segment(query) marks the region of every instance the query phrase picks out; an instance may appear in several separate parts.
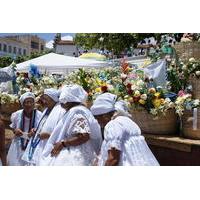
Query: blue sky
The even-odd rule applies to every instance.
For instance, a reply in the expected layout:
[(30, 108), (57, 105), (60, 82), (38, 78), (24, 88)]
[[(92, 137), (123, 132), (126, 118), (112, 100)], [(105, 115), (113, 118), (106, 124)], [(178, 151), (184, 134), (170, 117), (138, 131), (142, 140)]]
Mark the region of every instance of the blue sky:
[[(55, 33), (29, 33), (34, 35), (35, 35), (35, 34), (44, 39), (48, 42), (49, 41), (54, 39)], [(0, 33), (0, 37), (3, 36), (9, 35), (22, 34), (28, 34), (26, 33)], [(73, 33), (63, 33), (60, 35), (64, 36), (69, 35), (73, 36), (75, 34)]]

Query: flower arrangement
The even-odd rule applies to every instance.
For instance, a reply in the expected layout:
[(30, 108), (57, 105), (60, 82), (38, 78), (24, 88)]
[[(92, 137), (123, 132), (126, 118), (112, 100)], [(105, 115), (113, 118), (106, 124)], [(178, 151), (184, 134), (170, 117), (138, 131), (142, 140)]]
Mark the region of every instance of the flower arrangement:
[(180, 92), (179, 90), (178, 96), (175, 102), (175, 106), (176, 112), (179, 116), (182, 116), (185, 109), (186, 110), (193, 110), (191, 109), (196, 108), (200, 107), (200, 100), (198, 99), (192, 99), (192, 95), (190, 94), (185, 93), (182, 89)]
[(187, 62), (183, 62), (180, 60), (176, 60), (178, 61), (172, 60), (167, 70), (168, 78), (169, 82), (169, 86), (171, 90), (177, 93), (181, 90), (185, 90), (189, 85), (189, 78), (192, 77), (200, 78), (200, 61), (193, 58), (190, 58)]
[(0, 93), (0, 103), (1, 105), (10, 104), (18, 103), (19, 101), (18, 100), (18, 96), (16, 95), (14, 95), (3, 92), (4, 93)]

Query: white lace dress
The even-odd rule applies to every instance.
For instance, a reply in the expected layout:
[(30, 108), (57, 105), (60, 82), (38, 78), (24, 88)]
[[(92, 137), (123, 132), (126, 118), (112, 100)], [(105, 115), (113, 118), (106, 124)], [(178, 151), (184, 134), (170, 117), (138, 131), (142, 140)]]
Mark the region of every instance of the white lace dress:
[[(94, 118), (89, 110), (83, 106), (78, 106), (69, 110), (60, 122), (52, 134), (52, 136), (49, 141), (43, 153), (44, 159), (41, 165), (48, 165), (61, 166), (65, 165), (72, 166), (83, 166), (92, 165), (93, 161), (96, 156), (96, 153), (99, 151), (102, 140), (101, 135), (99, 124), (97, 122)], [(55, 157), (51, 157), (51, 151), (53, 148), (53, 144), (67, 138), (68, 139), (79, 133), (88, 133), (90, 138), (86, 143), (76, 146), (71, 146), (62, 149), (60, 153)]]
[[(41, 133), (46, 132), (50, 134), (51, 134), (53, 130), (59, 121), (63, 116), (66, 112), (61, 106), (59, 103), (57, 103), (52, 110), (49, 115), (45, 116), (46, 110), (44, 110), (40, 121), (39, 122), (38, 128), (37, 126), (36, 136), (40, 134)], [(25, 162), (29, 164), (27, 165), (39, 165), (42, 153), (48, 140), (49, 139), (41, 140), (35, 149), (31, 159), (29, 159), (29, 153), (31, 146), (31, 140), (34, 138), (31, 138), (24, 153), (22, 157), (22, 160), (27, 161)]]
[[(24, 153), (24, 150), (22, 150), (21, 145), (20, 137), (18, 137), (14, 136), (9, 149), (7, 157), (7, 161), (8, 165), (13, 166), (22, 166), (26, 165), (26, 162), (22, 160), (22, 157)], [(19, 128), (20, 128), (21, 119), (23, 110), (20, 110), (12, 114), (11, 119), (11, 123), (10, 127), (14, 129)], [(26, 117), (25, 116), (24, 131), (24, 135), (21, 137), (24, 138), (26, 140), (28, 139), (27, 134), (29, 130), (30, 119)], [(41, 112), (37, 110), (36, 112), (35, 121), (35, 127), (36, 127), (38, 123), (41, 116)]]
[(123, 166), (156, 166), (160, 164), (158, 162), (149, 148), (144, 138), (141, 134), (141, 131), (137, 124), (130, 119), (130, 118), (123, 116), (119, 116), (113, 120), (110, 121), (106, 126), (104, 132), (104, 139), (99, 157), (98, 165), (103, 166), (101, 165), (105, 165), (105, 163), (108, 157), (108, 152), (111, 148), (115, 148), (120, 151), (120, 160), (118, 165)]

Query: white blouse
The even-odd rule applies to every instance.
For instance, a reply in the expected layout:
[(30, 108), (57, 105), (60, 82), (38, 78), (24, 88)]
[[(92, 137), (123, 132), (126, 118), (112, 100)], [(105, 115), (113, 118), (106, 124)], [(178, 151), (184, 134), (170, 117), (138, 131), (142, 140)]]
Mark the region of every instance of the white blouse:
[(114, 148), (120, 151), (120, 160), (118, 165), (138, 165), (136, 166), (143, 165), (159, 165), (156, 159), (149, 148), (144, 138), (141, 134), (141, 131), (137, 124), (130, 119), (130, 118), (123, 116), (119, 116), (113, 120), (110, 121), (106, 126), (104, 132), (104, 139), (99, 157), (99, 161), (98, 164), (101, 165), (105, 165), (105, 163), (108, 158), (108, 151), (112, 148)]

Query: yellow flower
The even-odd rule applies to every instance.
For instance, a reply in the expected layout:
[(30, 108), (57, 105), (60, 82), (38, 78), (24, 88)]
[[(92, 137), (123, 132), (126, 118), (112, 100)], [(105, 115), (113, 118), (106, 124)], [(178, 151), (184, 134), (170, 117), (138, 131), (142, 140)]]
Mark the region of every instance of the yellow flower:
[(102, 84), (102, 81), (100, 79), (96, 79), (97, 84), (100, 85)]
[(161, 104), (164, 104), (165, 103), (165, 99), (161, 98), (160, 100)]
[(101, 88), (99, 87), (95, 89), (96, 94), (97, 93), (100, 93), (101, 92)]
[(158, 92), (157, 92), (153, 95), (158, 98), (160, 97), (160, 93)]
[(128, 98), (128, 102), (133, 103), (133, 99), (134, 98), (130, 97)]
[(155, 108), (158, 108), (161, 104), (161, 99), (155, 99), (152, 101)]
[(156, 93), (156, 92), (155, 88), (150, 88), (149, 91), (151, 93)]
[(135, 98), (136, 97), (140, 96), (140, 91), (136, 90), (134, 94)]
[(140, 104), (144, 105), (146, 102), (145, 100), (141, 99), (139, 101)]

